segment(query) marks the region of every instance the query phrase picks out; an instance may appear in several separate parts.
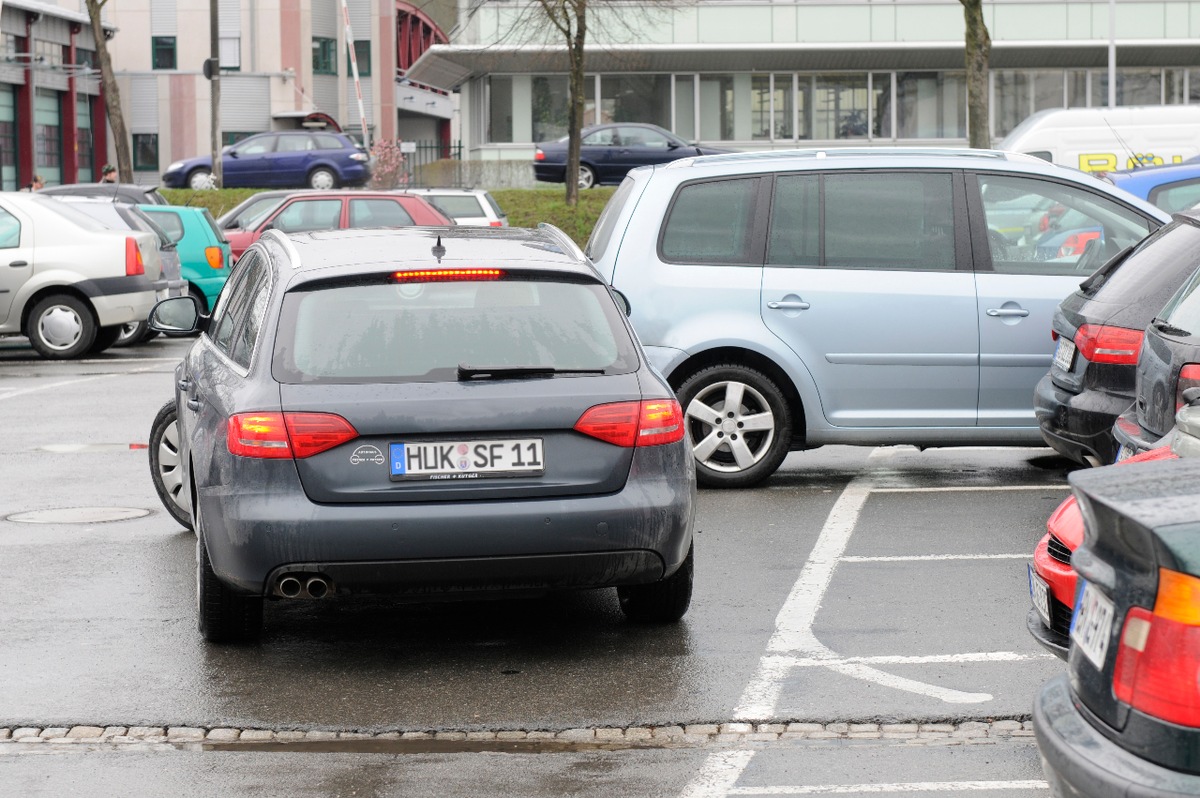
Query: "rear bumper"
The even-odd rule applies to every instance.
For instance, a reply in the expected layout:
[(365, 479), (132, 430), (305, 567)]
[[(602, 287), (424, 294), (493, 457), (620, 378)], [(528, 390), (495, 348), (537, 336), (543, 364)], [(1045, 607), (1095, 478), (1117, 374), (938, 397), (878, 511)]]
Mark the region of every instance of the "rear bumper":
[(1046, 777), (1055, 796), (1087, 798), (1106, 798), (1111, 795), (1126, 798), (1166, 798), (1200, 794), (1200, 776), (1167, 769), (1132, 754), (1105, 737), (1086, 720), (1075, 706), (1071, 695), (1067, 675), (1063, 674), (1046, 683), (1035, 700), (1033, 710), (1034, 727)]
[(1110, 464), (1115, 460), (1116, 448), (1113, 438), (1112, 427), (1117, 417), (1129, 407), (1135, 397), (1089, 390), (1076, 394), (1063, 390), (1053, 383), (1051, 376), (1047, 374), (1037, 384), (1034, 397), (1034, 409), (1042, 436), (1049, 446), (1065, 456), (1082, 464), (1088, 464), (1087, 457), (1093, 457), (1101, 464)]
[(245, 461), (236, 477), (198, 490), (204, 539), (216, 575), (235, 589), (254, 594), (270, 594), (279, 575), (291, 571), (327, 573), (338, 592), (464, 592), (599, 587), (650, 582), (670, 575), (682, 564), (691, 545), (695, 489), (689, 448), (674, 445), (637, 450), (629, 479), (621, 490), (611, 494), (543, 499), (372, 504), (315, 504), (304, 494), (291, 461)]
[(560, 183), (564, 182), (565, 169), (565, 165), (559, 164), (547, 164), (535, 163), (533, 166), (534, 176), (536, 180), (546, 182), (555, 182)]
[(99, 326), (105, 327), (146, 319), (156, 302), (156, 294), (153, 284), (143, 276), (128, 276), (82, 281), (74, 285), (88, 297), (96, 312)]
[(1114, 440), (1118, 448), (1118, 454), (1124, 449), (1126, 457), (1140, 454), (1150, 450), (1170, 443), (1170, 434), (1162, 437), (1141, 427), (1137, 419), (1136, 410), (1131, 407), (1118, 418), (1113, 427)]

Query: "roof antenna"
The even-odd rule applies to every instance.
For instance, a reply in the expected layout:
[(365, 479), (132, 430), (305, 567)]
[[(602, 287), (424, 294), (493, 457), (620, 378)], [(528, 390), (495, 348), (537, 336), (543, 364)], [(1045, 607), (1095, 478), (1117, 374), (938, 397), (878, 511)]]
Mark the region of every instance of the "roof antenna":
[(440, 234), (439, 233), (435, 246), (431, 249), (431, 253), (438, 259), (439, 266), (442, 258), (446, 255), (446, 250), (442, 243)]

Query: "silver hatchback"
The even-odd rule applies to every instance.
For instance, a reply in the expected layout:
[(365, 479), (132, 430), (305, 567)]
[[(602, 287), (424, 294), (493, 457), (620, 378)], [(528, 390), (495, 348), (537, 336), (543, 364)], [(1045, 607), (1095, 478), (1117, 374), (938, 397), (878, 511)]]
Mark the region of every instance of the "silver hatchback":
[(677, 392), (685, 411), (700, 482), (711, 486), (740, 487), (758, 483), (776, 470), (788, 451), (829, 444), (1042, 445), (1032, 403), (1035, 385), (1052, 364), (1051, 320), (1056, 307), (1092, 270), (1169, 219), (1162, 211), (1090, 176), (1025, 156), (992, 151), (876, 148), (734, 154), (693, 158), (631, 171), (599, 219), (586, 250), (598, 269), (630, 301), (632, 320), (650, 359)]

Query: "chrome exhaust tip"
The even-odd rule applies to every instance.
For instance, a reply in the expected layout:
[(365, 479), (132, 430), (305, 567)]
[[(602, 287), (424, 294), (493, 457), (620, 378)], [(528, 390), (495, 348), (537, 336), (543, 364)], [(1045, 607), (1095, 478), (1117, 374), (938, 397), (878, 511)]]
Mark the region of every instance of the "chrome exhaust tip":
[(329, 591), (329, 586), (327, 581), (321, 577), (312, 577), (307, 582), (305, 587), (309, 596), (315, 599), (319, 599), (325, 597)]
[(297, 578), (292, 576), (287, 576), (279, 580), (278, 589), (281, 595), (288, 598), (295, 598), (299, 596), (303, 588), (301, 581)]

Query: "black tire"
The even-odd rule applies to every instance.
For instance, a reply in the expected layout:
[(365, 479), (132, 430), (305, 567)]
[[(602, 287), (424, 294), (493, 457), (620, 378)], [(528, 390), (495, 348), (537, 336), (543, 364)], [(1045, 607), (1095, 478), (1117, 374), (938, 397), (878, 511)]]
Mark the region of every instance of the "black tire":
[(89, 354), (96, 354), (104, 351), (114, 346), (119, 339), (124, 328), (124, 325), (114, 325), (112, 326), (99, 328), (91, 347), (89, 349)]
[(149, 442), (149, 460), (153, 483), (161, 502), (174, 520), (188, 530), (192, 530), (188, 485), (185, 481), (181, 458), (181, 449), (179, 445), (176, 402), (172, 398), (159, 410), (153, 422)]
[[(749, 367), (727, 363), (704, 368), (685, 379), (677, 392), (685, 417), (691, 445), (696, 458), (697, 480), (700, 485), (717, 488), (743, 488), (758, 484), (775, 472), (789, 451), (792, 435), (792, 411), (781, 388), (768, 375)], [(737, 401), (737, 408), (727, 409), (724, 404), (729, 401)]]
[(207, 168), (201, 167), (193, 170), (187, 175), (187, 187), (193, 190), (210, 190), (214, 188), (212, 181), (212, 171)]
[(202, 516), (197, 505), (194, 522), (197, 532), (197, 594), (198, 628), (205, 640), (214, 643), (240, 643), (256, 641), (261, 636), (263, 616), (263, 600), (261, 596), (252, 596), (234, 592), (220, 581), (213, 570), (208, 556), (204, 537)]
[(120, 327), (118, 336), (112, 345), (115, 347), (123, 347), (135, 345), (147, 340), (150, 332), (148, 328), (148, 322), (144, 320), (139, 322), (130, 322)]
[(308, 176), (308, 187), (315, 190), (327, 190), (337, 188), (338, 186), (337, 176), (330, 168), (320, 167), (310, 172)]
[(594, 169), (587, 165), (581, 165), (579, 171), (578, 186), (582, 189), (589, 189), (595, 187), (596, 183), (596, 175)]
[(692, 593), (694, 569), (693, 543), (680, 567), (668, 578), (651, 584), (623, 586), (616, 588), (621, 609), (629, 620), (641, 623), (671, 623), (680, 620), (688, 610)]
[(96, 340), (99, 328), (90, 308), (82, 299), (66, 294), (58, 294), (45, 297), (35, 304), (28, 318), (27, 334), (33, 347), (44, 359), (67, 359), (76, 358), (88, 353)]

